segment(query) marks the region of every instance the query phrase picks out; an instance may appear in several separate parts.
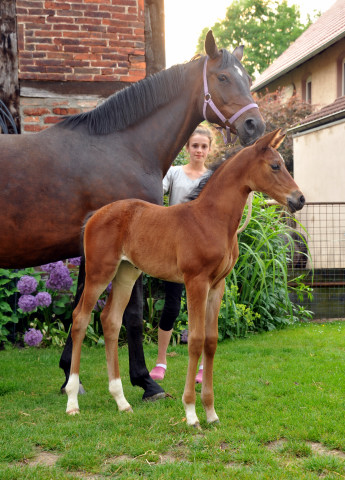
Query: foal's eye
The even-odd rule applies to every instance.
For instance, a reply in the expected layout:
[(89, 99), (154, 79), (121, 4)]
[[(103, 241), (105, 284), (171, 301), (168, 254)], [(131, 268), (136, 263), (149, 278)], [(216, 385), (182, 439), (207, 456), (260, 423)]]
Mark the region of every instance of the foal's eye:
[(222, 74), (218, 75), (218, 80), (221, 82), (227, 81), (227, 79), (226, 75)]
[(280, 169), (280, 165), (278, 164), (272, 164), (271, 167), (272, 170), (275, 171), (279, 171)]

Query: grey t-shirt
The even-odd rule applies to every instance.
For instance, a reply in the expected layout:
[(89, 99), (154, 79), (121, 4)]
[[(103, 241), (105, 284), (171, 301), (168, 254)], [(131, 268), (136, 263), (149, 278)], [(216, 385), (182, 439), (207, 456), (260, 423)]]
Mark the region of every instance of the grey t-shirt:
[(169, 193), (169, 205), (174, 205), (182, 203), (186, 200), (186, 196), (190, 194), (195, 187), (197, 187), (202, 177), (196, 179), (192, 179), (188, 177), (181, 166), (171, 166), (166, 175), (163, 179), (163, 190), (164, 194)]

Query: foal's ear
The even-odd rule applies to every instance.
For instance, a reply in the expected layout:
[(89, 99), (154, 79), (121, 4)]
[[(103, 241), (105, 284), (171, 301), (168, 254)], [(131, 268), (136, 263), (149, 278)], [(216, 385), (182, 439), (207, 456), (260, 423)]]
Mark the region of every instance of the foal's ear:
[(216, 59), (220, 54), (216, 44), (215, 41), (212, 30), (209, 30), (206, 36), (205, 43), (205, 50), (208, 56), (212, 59)]
[(243, 56), (244, 46), (245, 45), (241, 45), (241, 46), (236, 47), (232, 53), (237, 59), (237, 60), (241, 61)]
[(264, 150), (270, 147), (277, 149), (280, 145), (284, 139), (286, 134), (282, 134), (282, 130), (279, 128), (265, 135), (256, 141), (255, 146), (258, 150)]
[(270, 144), (271, 147), (277, 150), (284, 140), (286, 135), (287, 134), (283, 132), (282, 129), (279, 129), (275, 132), (277, 132), (275, 136)]

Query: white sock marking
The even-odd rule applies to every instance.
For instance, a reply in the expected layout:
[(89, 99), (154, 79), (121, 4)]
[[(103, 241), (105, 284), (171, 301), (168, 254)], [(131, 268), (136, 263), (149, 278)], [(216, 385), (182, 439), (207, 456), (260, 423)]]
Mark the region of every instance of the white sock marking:
[(79, 383), (79, 375), (77, 374), (71, 374), (69, 378), (68, 382), (65, 388), (68, 398), (66, 411), (67, 413), (75, 410), (75, 414), (79, 409), (78, 401)]
[(126, 410), (130, 410), (131, 408), (130, 404), (127, 401), (124, 395), (121, 379), (114, 379), (109, 382), (109, 391), (114, 398), (118, 406), (120, 412), (121, 411)]

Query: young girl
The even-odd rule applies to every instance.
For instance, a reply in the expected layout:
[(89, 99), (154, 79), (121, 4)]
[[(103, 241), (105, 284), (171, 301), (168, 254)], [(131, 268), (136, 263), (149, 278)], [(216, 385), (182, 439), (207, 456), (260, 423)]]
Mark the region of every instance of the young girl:
[[(184, 202), (186, 198), (199, 183), (200, 180), (208, 171), (205, 165), (209, 152), (210, 153), (212, 141), (212, 134), (210, 130), (203, 126), (199, 126), (192, 134), (187, 142), (186, 147), (189, 157), (189, 161), (186, 165), (178, 166), (171, 166), (163, 180), (163, 192), (169, 194), (169, 205), (173, 205)], [(174, 323), (179, 313), (180, 309), (183, 284), (168, 282), (164, 282), (165, 286), (165, 304), (161, 317), (158, 330), (158, 353), (156, 365), (150, 372), (150, 376), (155, 380), (163, 380), (167, 367), (167, 359), (166, 355), (168, 346), (170, 342)], [(202, 378), (203, 368), (202, 361), (196, 379), (196, 383), (202, 383)]]

